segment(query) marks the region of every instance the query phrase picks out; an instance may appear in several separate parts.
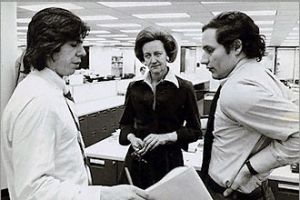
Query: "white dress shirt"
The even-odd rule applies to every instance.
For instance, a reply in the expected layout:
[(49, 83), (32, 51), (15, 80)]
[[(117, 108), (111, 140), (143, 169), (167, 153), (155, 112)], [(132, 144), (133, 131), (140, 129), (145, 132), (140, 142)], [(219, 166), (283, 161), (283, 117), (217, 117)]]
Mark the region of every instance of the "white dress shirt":
[[(6, 172), (9, 192), (12, 200), (87, 200), (100, 200), (100, 186), (88, 186), (88, 174), (85, 168), (81, 151), (77, 138), (78, 134), (74, 121), (68, 108), (63, 94), (65, 87), (63, 79), (50, 69), (46, 68), (41, 71), (33, 71), (18, 85), (8, 103), (3, 113), (1, 127), (1, 150), (3, 161), (3, 166)], [(74, 106), (72, 102), (67, 100), (72, 110)]]
[[(221, 81), (222, 88), (216, 110), (214, 125), (214, 138), (212, 150), (212, 154), (209, 169), (209, 175), (220, 185), (224, 187), (230, 185), (241, 168), (248, 158), (251, 164), (255, 170), (261, 173), (257, 175), (260, 179), (266, 179), (272, 169), (295, 162), (299, 157), (299, 107), (294, 102), (292, 93), (268, 70), (263, 66), (254, 60), (250, 60), (246, 59), (239, 63), (226, 79)], [(254, 180), (243, 187), (255, 189)]]

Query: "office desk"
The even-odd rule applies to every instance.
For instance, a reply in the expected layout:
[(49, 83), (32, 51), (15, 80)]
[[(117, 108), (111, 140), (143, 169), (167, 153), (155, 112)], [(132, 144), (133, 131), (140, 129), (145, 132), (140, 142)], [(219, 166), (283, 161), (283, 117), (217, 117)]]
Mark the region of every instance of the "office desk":
[[(107, 162), (113, 161), (113, 163), (108, 163), (108, 164), (115, 164), (115, 170), (117, 170), (112, 173), (116, 173), (116, 181), (119, 174), (129, 146), (123, 146), (118, 143), (118, 136), (111, 136), (87, 148), (86, 151), (87, 156), (90, 158), (91, 163), (103, 169), (104, 169)], [(295, 173), (291, 173), (290, 166), (284, 166), (274, 170), (269, 177), (270, 180), (275, 181), (278, 185), (279, 188), (284, 183), (288, 188), (285, 189), (299, 190), (299, 174)], [(188, 150), (192, 152), (187, 152), (183, 151), (184, 164), (188, 166), (193, 166), (197, 170), (201, 170), (202, 159), (202, 141), (198, 140), (198, 141), (190, 144)], [(200, 145), (197, 144), (201, 143)]]
[[(111, 136), (87, 148), (86, 147), (86, 152), (87, 156), (95, 159), (91, 161), (95, 161), (97, 159), (109, 160), (118, 161), (124, 161), (129, 145), (125, 146), (119, 144), (118, 141), (118, 137), (112, 136)], [(189, 166), (193, 166), (196, 170), (200, 170), (201, 169), (202, 159), (202, 148), (197, 148), (197, 144), (198, 145), (200, 141), (195, 142), (190, 144), (189, 152), (187, 152), (183, 151), (184, 163), (185, 165)]]
[[(89, 84), (78, 86), (81, 92), (77, 93), (77, 100), (75, 106), (76, 113), (79, 118), (80, 125), (83, 139), (87, 147), (96, 143), (109, 136), (114, 131), (119, 128), (119, 121), (123, 113), (124, 109), (125, 96), (113, 95), (109, 92), (114, 89), (106, 84), (105, 88), (103, 84)], [(198, 80), (193, 82), (197, 96), (197, 104), (202, 106), (203, 100), (203, 96), (205, 92), (209, 86), (209, 81), (202, 79), (196, 79)], [(99, 91), (103, 97), (97, 99)], [(81, 88), (88, 87), (86, 91)], [(199, 105), (199, 111), (201, 111), (201, 107)], [(80, 97), (81, 100), (85, 99), (86, 101), (80, 101)], [(108, 96), (105, 96), (105, 93), (108, 93)], [(127, 88), (121, 84), (124, 88)], [(103, 91), (107, 89), (107, 92)], [(130, 81), (128, 79), (128, 84)], [(106, 83), (111, 84), (113, 83)], [(88, 96), (85, 98), (83, 97)]]

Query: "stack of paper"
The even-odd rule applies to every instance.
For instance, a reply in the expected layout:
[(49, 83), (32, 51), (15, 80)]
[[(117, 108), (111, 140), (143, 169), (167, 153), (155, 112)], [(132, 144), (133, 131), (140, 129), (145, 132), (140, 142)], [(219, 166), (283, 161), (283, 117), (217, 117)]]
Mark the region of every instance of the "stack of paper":
[(152, 197), (153, 196), (157, 200), (213, 200), (199, 176), (193, 167), (177, 167), (171, 171), (164, 177), (160, 181), (146, 189)]

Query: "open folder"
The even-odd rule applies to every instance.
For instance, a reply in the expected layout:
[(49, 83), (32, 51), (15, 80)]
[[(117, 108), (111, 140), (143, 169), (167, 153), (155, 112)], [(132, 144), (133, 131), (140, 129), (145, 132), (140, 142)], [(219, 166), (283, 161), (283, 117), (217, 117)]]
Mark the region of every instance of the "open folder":
[(153, 196), (157, 200), (213, 200), (201, 179), (193, 167), (177, 167), (171, 171), (166, 175), (158, 182), (146, 189), (152, 197)]

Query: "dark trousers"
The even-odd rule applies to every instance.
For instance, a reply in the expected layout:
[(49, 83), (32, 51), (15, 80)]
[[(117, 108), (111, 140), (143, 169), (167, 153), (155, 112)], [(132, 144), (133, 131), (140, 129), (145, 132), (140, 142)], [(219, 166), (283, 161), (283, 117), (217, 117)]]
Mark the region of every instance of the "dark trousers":
[(275, 198), (273, 193), (269, 185), (268, 186), (268, 181), (264, 181), (261, 186), (257, 188), (252, 192), (248, 194), (243, 193), (236, 191), (235, 191), (228, 196), (229, 197), (224, 197), (223, 194), (226, 188), (219, 186), (214, 180), (209, 177), (206, 185), (207, 188), (214, 200), (275, 200)]

